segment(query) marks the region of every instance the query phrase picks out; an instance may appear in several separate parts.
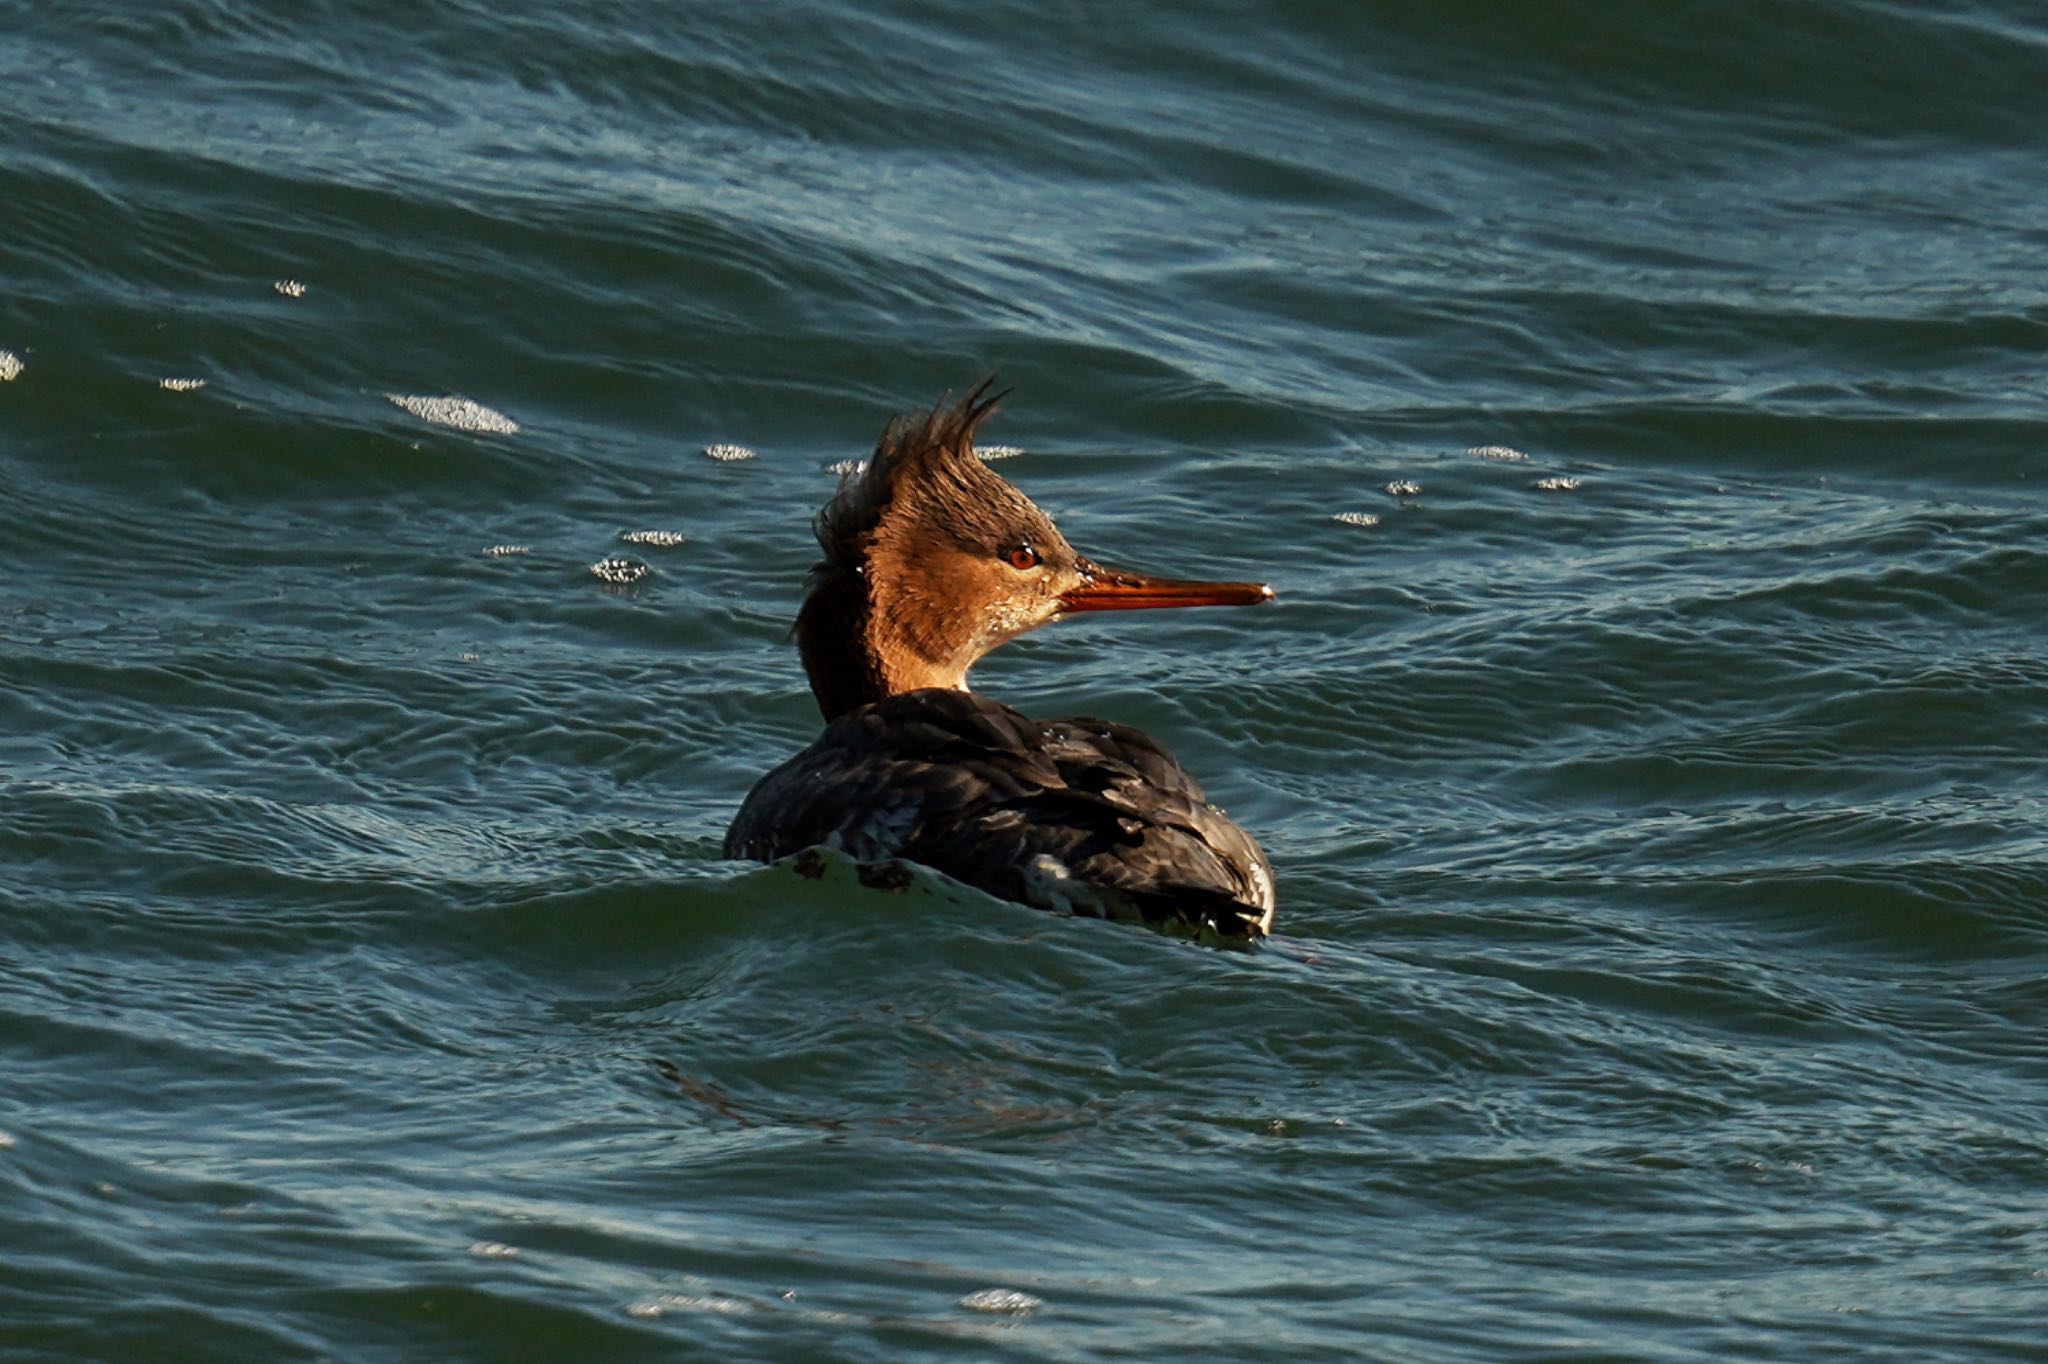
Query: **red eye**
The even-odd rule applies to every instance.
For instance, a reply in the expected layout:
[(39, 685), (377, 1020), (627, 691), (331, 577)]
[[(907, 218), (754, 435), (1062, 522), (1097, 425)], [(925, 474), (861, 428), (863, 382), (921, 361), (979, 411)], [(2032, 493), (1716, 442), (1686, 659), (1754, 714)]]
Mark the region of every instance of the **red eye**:
[(1040, 557), (1034, 548), (1027, 543), (1011, 549), (1007, 557), (1009, 563), (1015, 570), (1024, 571), (1037, 567), (1040, 562)]

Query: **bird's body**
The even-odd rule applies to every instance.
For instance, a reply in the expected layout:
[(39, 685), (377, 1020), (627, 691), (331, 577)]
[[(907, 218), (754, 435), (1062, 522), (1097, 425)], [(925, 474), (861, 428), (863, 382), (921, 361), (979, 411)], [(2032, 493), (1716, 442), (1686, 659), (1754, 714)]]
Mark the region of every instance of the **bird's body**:
[(1177, 582), (1103, 570), (1075, 553), (1038, 509), (974, 457), (971, 436), (993, 406), (983, 388), (954, 407), (890, 427), (865, 472), (850, 477), (817, 522), (825, 559), (817, 568), (796, 628), (803, 662), (829, 726), (814, 743), (766, 775), (748, 796), (726, 837), (727, 856), (767, 861), (823, 844), (866, 862), (901, 857), (996, 895), (1047, 910), (1148, 922), (1226, 937), (1258, 937), (1269, 930), (1274, 904), (1272, 867), (1254, 840), (1208, 802), (1200, 786), (1160, 745), (1134, 728), (1091, 719), (1035, 720), (965, 689), (966, 667), (997, 643), (1068, 611), (1250, 603), (1271, 597), (1262, 584)]
[(1012, 708), (965, 691), (922, 689), (865, 705), (835, 720), (815, 743), (761, 779), (727, 836), (727, 855), (769, 861), (813, 845), (833, 846), (864, 862), (897, 857), (931, 867), (1008, 900), (1085, 916), (1144, 919), (1241, 937), (1264, 930), (1273, 906), (1272, 871), (1257, 843), (1213, 807), (1192, 777), (1149, 736), (1129, 727), (1092, 719), (1031, 720)]

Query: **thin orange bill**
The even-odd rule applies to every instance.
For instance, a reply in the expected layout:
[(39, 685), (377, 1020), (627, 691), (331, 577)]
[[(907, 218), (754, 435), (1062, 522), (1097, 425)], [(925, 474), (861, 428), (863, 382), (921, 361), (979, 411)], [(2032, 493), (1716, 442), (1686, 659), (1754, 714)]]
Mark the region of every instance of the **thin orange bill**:
[(1060, 596), (1062, 612), (1174, 608), (1178, 607), (1255, 605), (1273, 599), (1274, 593), (1268, 585), (1257, 583), (1184, 581), (1103, 568), (1083, 562), (1085, 577), (1082, 584)]

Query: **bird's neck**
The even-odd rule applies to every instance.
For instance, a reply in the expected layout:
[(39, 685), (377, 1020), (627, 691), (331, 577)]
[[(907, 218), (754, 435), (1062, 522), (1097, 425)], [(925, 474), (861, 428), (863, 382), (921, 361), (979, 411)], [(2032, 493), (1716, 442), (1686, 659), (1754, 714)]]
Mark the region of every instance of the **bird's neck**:
[(926, 688), (966, 690), (965, 668), (950, 660), (935, 659), (916, 646), (886, 602), (876, 603), (867, 574), (836, 565), (821, 566), (799, 611), (795, 632), (802, 663), (822, 714), (828, 722), (860, 706), (910, 691)]

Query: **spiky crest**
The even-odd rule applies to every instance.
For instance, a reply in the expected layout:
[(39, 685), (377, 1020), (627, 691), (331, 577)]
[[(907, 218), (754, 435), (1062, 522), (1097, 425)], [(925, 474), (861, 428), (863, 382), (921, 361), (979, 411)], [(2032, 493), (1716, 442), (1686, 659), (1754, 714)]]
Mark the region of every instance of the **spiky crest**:
[(943, 400), (925, 415), (902, 414), (889, 421), (866, 465), (843, 476), (837, 494), (815, 517), (812, 529), (826, 559), (813, 569), (813, 578), (837, 564), (852, 565), (864, 557), (866, 537), (872, 534), (904, 482), (925, 477), (957, 486), (973, 476), (948, 475), (948, 470), (986, 470), (974, 453), (974, 438), (979, 428), (1008, 394), (1008, 390), (989, 395), (995, 380), (992, 375), (951, 406)]

